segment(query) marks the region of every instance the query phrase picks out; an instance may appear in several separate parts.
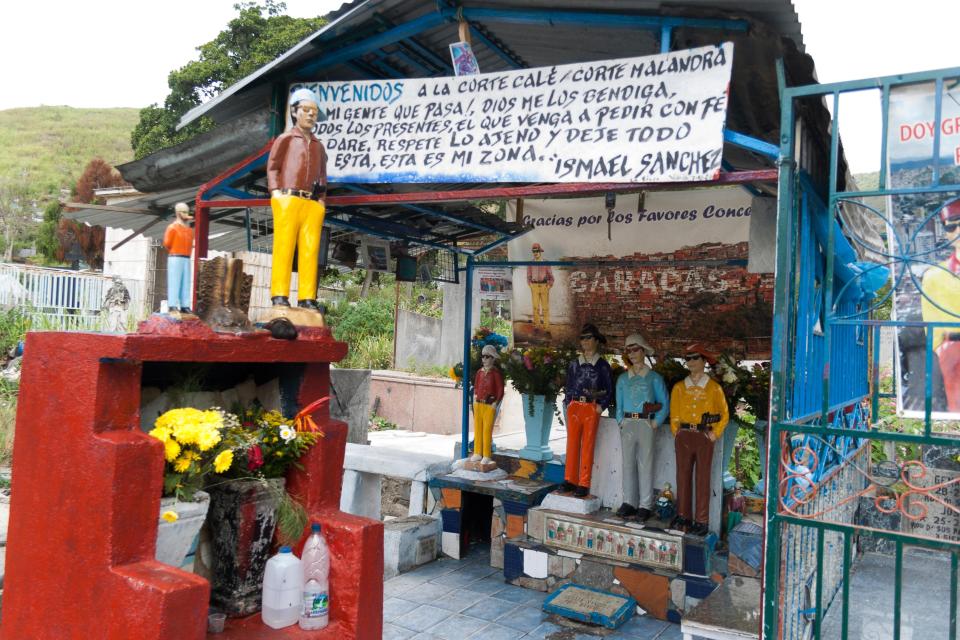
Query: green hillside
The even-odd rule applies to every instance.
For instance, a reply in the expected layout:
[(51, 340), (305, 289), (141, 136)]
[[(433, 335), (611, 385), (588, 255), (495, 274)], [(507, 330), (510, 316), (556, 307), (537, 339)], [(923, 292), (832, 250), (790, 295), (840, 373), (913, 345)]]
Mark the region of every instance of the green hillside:
[(0, 183), (21, 181), (27, 186), (28, 192), (35, 195), (58, 194), (61, 188), (72, 188), (87, 163), (98, 155), (114, 166), (132, 160), (133, 154), (130, 143), (130, 133), (138, 121), (139, 110), (134, 108), (81, 109), (63, 106), (43, 106), (39, 107), (0, 110)]

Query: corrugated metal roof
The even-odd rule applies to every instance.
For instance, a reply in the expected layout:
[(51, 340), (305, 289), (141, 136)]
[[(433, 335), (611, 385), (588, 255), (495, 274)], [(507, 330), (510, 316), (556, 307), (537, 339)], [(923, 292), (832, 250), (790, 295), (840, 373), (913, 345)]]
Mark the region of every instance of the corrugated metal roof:
[[(142, 209), (144, 213), (132, 213), (113, 210), (93, 209), (81, 209), (63, 212), (65, 217), (89, 224), (123, 229), (136, 230), (159, 218), (158, 222), (142, 232), (143, 236), (153, 239), (162, 239), (167, 223), (173, 221), (173, 206), (179, 202), (192, 202), (200, 185), (189, 186), (156, 193), (143, 194), (117, 205), (127, 209)], [(241, 208), (223, 218), (210, 222), (210, 249), (220, 251), (230, 251), (245, 250), (247, 246), (247, 239), (244, 221), (244, 213)]]
[[(179, 199), (193, 200), (170, 191), (208, 181), (264, 145), (269, 136), (270, 96), (274, 82), (349, 80), (379, 76), (369, 69), (386, 61), (405, 77), (451, 74), (447, 44), (458, 39), (456, 21), (442, 22), (402, 41), (385, 44), (378, 51), (360, 55), (348, 63), (335, 64), (301, 78), (296, 71), (305, 64), (400, 25), (437, 12), (436, 0), (355, 0), (330, 15), (330, 23), (269, 64), (227, 89), (223, 94), (185, 115), (182, 123), (206, 114), (222, 124), (208, 133), (119, 168), (126, 179), (142, 190), (155, 191), (171, 205)], [(735, 43), (727, 126), (731, 129), (775, 144), (779, 142), (779, 105), (775, 60), (783, 58), (789, 80), (796, 84), (814, 81), (812, 61), (803, 52), (799, 21), (790, 0), (526, 0), (471, 0), (470, 9), (510, 9), (671, 16), (748, 21), (749, 31), (677, 27), (672, 34), (673, 49), (681, 49), (728, 41)], [(588, 28), (571, 22), (524, 24), (506, 21), (471, 22), (503, 50), (499, 52), (474, 36), (474, 49), (484, 73), (514, 68), (503, 53), (525, 68), (653, 54), (660, 50), (659, 32), (592, 23)], [(345, 221), (377, 218), (381, 226), (402, 223), (417, 232), (462, 239), (478, 235), (476, 228), (408, 207), (379, 206), (329, 212)], [(214, 223), (211, 234), (224, 233), (211, 240), (211, 249), (245, 248), (242, 210)], [(723, 159), (744, 170), (769, 166), (768, 162), (727, 144)], [(464, 203), (430, 205), (429, 209), (481, 221), (484, 214)], [(238, 187), (255, 194), (266, 194), (262, 170), (250, 173)], [(431, 190), (433, 185), (368, 185), (373, 191)], [(827, 119), (825, 109), (816, 128), (825, 131)], [(444, 185), (443, 189), (471, 188), (478, 185)], [(342, 185), (331, 185), (334, 196), (344, 193)], [(101, 214), (87, 211), (88, 221), (99, 219)], [(451, 0), (439, 0), (440, 6), (452, 6)], [(117, 214), (111, 214), (111, 226), (117, 226)], [(269, 232), (265, 222), (256, 233)], [(162, 224), (150, 232), (162, 234)]]
[[(324, 52), (331, 52), (348, 44), (345, 39), (354, 36), (366, 27), (382, 31), (436, 11), (437, 4), (432, 0), (356, 0), (329, 14), (330, 23), (275, 60), (231, 86), (218, 96), (191, 110), (181, 119), (180, 127), (205, 115), (221, 123), (269, 104), (271, 87), (267, 79), (281, 77), (286, 81), (300, 79), (291, 76), (300, 65)], [(670, 15), (693, 17), (745, 18), (772, 37), (774, 48), (780, 38), (790, 42), (797, 52), (804, 52), (799, 20), (790, 0), (532, 0), (519, 3), (514, 0), (474, 0), (468, 5), (472, 8), (515, 8), (602, 13)], [(563, 25), (520, 25), (501, 22), (473, 22), (532, 67), (649, 54), (659, 52), (659, 35), (646, 30), (591, 27), (587, 29)], [(441, 59), (447, 59), (446, 45), (456, 39), (456, 22), (447, 22), (419, 34), (415, 39)], [(301, 79), (325, 81), (359, 79), (364, 75), (355, 67), (337, 65)], [(482, 71), (498, 71), (511, 68), (499, 55), (481, 43), (474, 43)], [(399, 56), (390, 59), (390, 64), (404, 71), (409, 78), (428, 75)], [(710, 30), (700, 30), (695, 38), (715, 42), (730, 38), (733, 34)], [(686, 36), (679, 33), (674, 36), (680, 47), (686, 47)], [(385, 53), (396, 54), (397, 44), (383, 47)], [(767, 51), (766, 60), (771, 66), (777, 51)]]

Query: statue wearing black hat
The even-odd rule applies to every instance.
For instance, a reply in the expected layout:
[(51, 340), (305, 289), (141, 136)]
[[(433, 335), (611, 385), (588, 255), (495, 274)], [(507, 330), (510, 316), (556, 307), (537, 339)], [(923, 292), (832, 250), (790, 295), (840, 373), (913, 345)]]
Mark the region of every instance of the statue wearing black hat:
[(563, 486), (564, 491), (573, 491), (576, 496), (583, 497), (589, 495), (592, 473), (595, 441), (601, 413), (606, 409), (612, 397), (612, 374), (610, 364), (599, 355), (599, 346), (606, 343), (606, 339), (593, 324), (585, 324), (579, 335), (582, 354), (569, 365), (566, 378), (564, 403), (566, 408), (567, 428), (567, 441), (565, 479)]

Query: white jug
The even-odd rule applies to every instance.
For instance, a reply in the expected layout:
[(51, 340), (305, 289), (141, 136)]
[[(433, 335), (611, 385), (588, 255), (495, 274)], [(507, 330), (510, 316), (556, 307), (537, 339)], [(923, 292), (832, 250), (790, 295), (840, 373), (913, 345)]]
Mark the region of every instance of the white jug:
[(262, 620), (267, 626), (278, 629), (298, 623), (302, 602), (303, 571), (300, 559), (293, 555), (290, 547), (285, 546), (280, 549), (279, 553), (268, 560), (265, 571), (262, 594)]

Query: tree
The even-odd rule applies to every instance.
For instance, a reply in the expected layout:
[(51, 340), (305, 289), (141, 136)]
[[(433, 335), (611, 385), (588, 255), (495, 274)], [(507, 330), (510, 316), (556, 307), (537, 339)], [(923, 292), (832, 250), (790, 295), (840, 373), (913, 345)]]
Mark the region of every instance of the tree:
[(17, 240), (29, 232), (32, 226), (33, 211), (36, 207), (36, 202), (29, 194), (28, 187), (24, 182), (5, 179), (0, 179), (0, 233), (2, 233), (3, 249), (3, 261), (8, 262), (12, 261), (14, 244)]
[(63, 208), (60, 202), (56, 201), (50, 201), (44, 209), (43, 220), (37, 233), (37, 250), (47, 263), (59, 261), (57, 257), (57, 253), (59, 249), (59, 242), (57, 236), (57, 232), (62, 213)]
[(185, 113), (276, 58), (325, 24), (324, 18), (300, 19), (282, 15), (286, 8), (285, 3), (274, 0), (265, 0), (263, 5), (249, 1), (233, 5), (238, 14), (215, 39), (198, 47), (199, 58), (170, 73), (167, 80), (170, 91), (162, 108), (155, 103), (141, 110), (139, 122), (131, 133), (131, 141), (137, 159), (161, 149), (184, 141), (214, 127), (210, 119), (202, 118), (177, 132), (176, 125)]
[(99, 157), (94, 157), (86, 166), (76, 184), (75, 189), (77, 196), (77, 202), (92, 203), (96, 200), (95, 190), (100, 189), (127, 185), (118, 171), (111, 165)]

